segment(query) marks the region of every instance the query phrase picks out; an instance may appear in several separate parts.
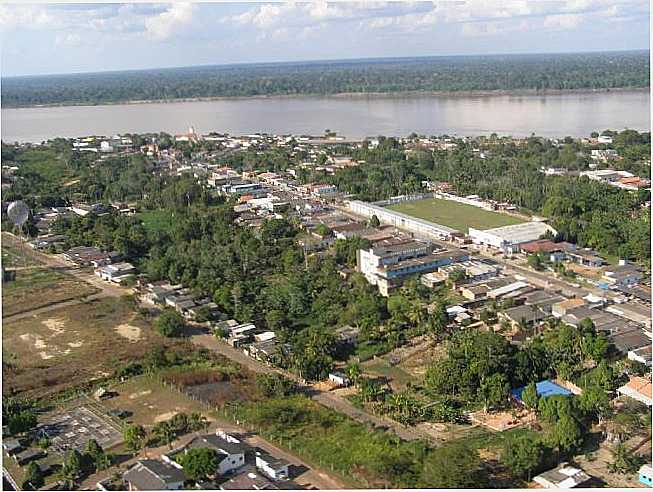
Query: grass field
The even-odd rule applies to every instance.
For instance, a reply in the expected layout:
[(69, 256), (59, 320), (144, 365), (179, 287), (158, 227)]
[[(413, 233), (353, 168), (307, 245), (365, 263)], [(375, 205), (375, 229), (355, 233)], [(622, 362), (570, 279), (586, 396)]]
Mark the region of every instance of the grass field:
[(163, 343), (163, 339), (150, 328), (147, 323), (136, 314), (128, 300), (117, 298), (106, 298), (55, 309), (33, 316), (10, 322), (4, 322), (2, 336), (4, 357), (7, 363), (3, 365), (3, 391), (5, 395), (23, 391), (23, 396), (36, 395), (42, 397), (111, 373), (126, 362), (141, 358), (155, 346)]
[(526, 221), (509, 215), (485, 210), (474, 206), (443, 199), (432, 198), (428, 199), (400, 203), (386, 208), (415, 217), (456, 229), (467, 234), (470, 227), (482, 230), (522, 223)]
[(170, 212), (162, 210), (149, 210), (147, 211), (138, 213), (137, 216), (143, 223), (146, 230), (151, 233), (159, 231), (165, 231), (169, 229), (173, 223), (174, 219)]
[(96, 293), (98, 289), (85, 282), (67, 274), (46, 268), (31, 268), (17, 271), (15, 280), (4, 283), (2, 293), (3, 318), (19, 313), (33, 310), (51, 304), (90, 295)]

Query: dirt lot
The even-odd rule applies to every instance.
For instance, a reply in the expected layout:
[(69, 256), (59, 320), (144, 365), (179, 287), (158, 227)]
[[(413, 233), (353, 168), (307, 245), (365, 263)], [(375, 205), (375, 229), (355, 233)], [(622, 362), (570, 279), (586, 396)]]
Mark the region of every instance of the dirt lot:
[(99, 292), (96, 288), (70, 275), (47, 268), (32, 268), (28, 269), (21, 269), (16, 272), (16, 280), (3, 283), (2, 296), (3, 318), (16, 314), (33, 310), (45, 306), (68, 300), (87, 296)]
[(210, 420), (207, 407), (200, 402), (190, 399), (174, 389), (165, 386), (155, 379), (145, 376), (140, 376), (131, 379), (125, 383), (117, 385), (111, 388), (112, 392), (116, 391), (117, 395), (104, 401), (100, 404), (110, 410), (119, 409), (132, 413), (126, 420), (143, 426), (150, 429), (154, 423), (166, 420), (178, 413), (184, 413), (201, 412)]
[(37, 393), (42, 396), (110, 373), (122, 363), (140, 358), (155, 345), (164, 341), (134, 311), (128, 300), (117, 298), (104, 298), (50, 311), (11, 322), (5, 322), (3, 328), (3, 350), (5, 357), (3, 394), (19, 392)]
[(30, 250), (28, 246), (23, 243), (19, 243), (18, 240), (4, 233), (2, 235), (2, 263), (5, 268), (12, 268), (17, 267), (19, 268), (39, 265), (42, 263), (37, 260)]

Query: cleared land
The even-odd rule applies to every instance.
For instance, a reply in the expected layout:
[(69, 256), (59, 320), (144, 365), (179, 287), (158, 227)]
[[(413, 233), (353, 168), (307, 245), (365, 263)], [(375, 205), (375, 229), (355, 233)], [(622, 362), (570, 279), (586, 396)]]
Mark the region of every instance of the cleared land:
[(108, 374), (126, 362), (141, 358), (156, 345), (163, 343), (163, 339), (151, 329), (141, 317), (135, 314), (129, 299), (108, 297), (48, 311), (15, 321), (3, 323), (3, 350), (5, 357), (3, 394), (8, 395), (17, 392), (45, 396)]
[(526, 222), (524, 220), (505, 214), (485, 210), (474, 206), (443, 199), (431, 198), (388, 206), (387, 208), (412, 216), (456, 229), (467, 234), (469, 227), (482, 230)]
[(2, 295), (3, 317), (34, 310), (46, 306), (69, 300), (87, 296), (97, 293), (98, 289), (85, 282), (67, 274), (48, 268), (35, 268), (31, 269), (20, 269), (16, 271), (16, 279), (3, 283)]

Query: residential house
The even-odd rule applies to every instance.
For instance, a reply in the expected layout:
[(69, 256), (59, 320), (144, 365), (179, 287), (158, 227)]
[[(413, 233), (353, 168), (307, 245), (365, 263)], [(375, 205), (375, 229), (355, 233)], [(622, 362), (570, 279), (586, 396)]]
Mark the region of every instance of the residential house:
[(629, 381), (624, 385), (617, 389), (617, 393), (639, 401), (649, 407), (653, 406), (653, 398), (651, 381), (650, 376), (648, 377), (630, 376)]
[(97, 275), (104, 280), (116, 283), (119, 283), (126, 278), (133, 275), (136, 270), (132, 264), (127, 262), (122, 262), (118, 263), (103, 266), (96, 270), (96, 275)]
[(157, 460), (146, 459), (137, 461), (132, 467), (123, 474), (123, 479), (128, 485), (129, 491), (177, 490), (182, 490), (186, 478), (182, 470), (176, 467)]
[(634, 264), (628, 263), (623, 260), (620, 260), (619, 264), (620, 265), (606, 268), (602, 277), (602, 280), (610, 286), (618, 286), (616, 285), (630, 286), (638, 284), (642, 278), (642, 273), (640, 268)]
[(628, 351), (627, 358), (630, 360), (644, 364), (649, 367), (653, 366), (652, 365), (652, 345), (648, 345), (632, 350)]
[(256, 467), (271, 479), (279, 480), (289, 479), (289, 469), (290, 463), (283, 459), (275, 457), (264, 451), (256, 451), (255, 459)]
[(272, 481), (262, 474), (253, 466), (247, 466), (246, 468), (236, 474), (220, 485), (220, 490), (276, 490), (278, 488)]
[(217, 455), (218, 466), (215, 471), (215, 476), (224, 476), (232, 472), (245, 465), (245, 453), (249, 447), (237, 439), (225, 433), (219, 431), (214, 434), (209, 434), (195, 437), (186, 445), (162, 456), (163, 459), (171, 463), (176, 463), (179, 456), (184, 454), (193, 449), (202, 448), (206, 448), (214, 450)]
[(621, 317), (638, 323), (650, 329), (651, 327), (651, 308), (640, 303), (628, 302), (627, 303), (615, 304), (607, 307), (606, 310), (607, 311)]
[(571, 298), (573, 299), (563, 300), (552, 305), (551, 314), (557, 318), (561, 318), (571, 311), (577, 308), (585, 305), (585, 300), (578, 298)]
[(574, 488), (584, 484), (589, 481), (591, 477), (580, 468), (572, 467), (566, 463), (562, 463), (554, 469), (544, 472), (534, 477), (533, 481), (545, 488), (558, 489), (563, 489)]
[(351, 385), (351, 380), (343, 372), (335, 371), (328, 374), (328, 379), (338, 387), (345, 387)]
[(499, 318), (504, 319), (510, 322), (513, 328), (520, 328), (524, 322), (528, 327), (537, 324), (546, 318), (545, 313), (541, 311), (538, 307), (533, 305), (529, 306), (525, 305), (516, 306), (499, 313)]
[(14, 454), (13, 457), (17, 464), (21, 466), (25, 465), (33, 461), (43, 458), (46, 454), (43, 450), (35, 448), (28, 448)]
[(643, 484), (648, 487), (653, 487), (653, 465), (649, 464), (645, 464), (640, 467), (638, 474), (639, 482)]

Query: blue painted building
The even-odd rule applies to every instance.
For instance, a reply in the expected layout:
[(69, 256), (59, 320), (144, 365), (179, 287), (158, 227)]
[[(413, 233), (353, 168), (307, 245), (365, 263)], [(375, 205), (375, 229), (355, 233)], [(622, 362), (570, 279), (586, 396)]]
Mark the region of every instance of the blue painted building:
[[(538, 397), (546, 397), (559, 395), (562, 396), (568, 396), (572, 394), (569, 390), (549, 380), (544, 380), (536, 383), (536, 390)], [(511, 394), (517, 401), (522, 402), (522, 394), (526, 386), (511, 390)]]

